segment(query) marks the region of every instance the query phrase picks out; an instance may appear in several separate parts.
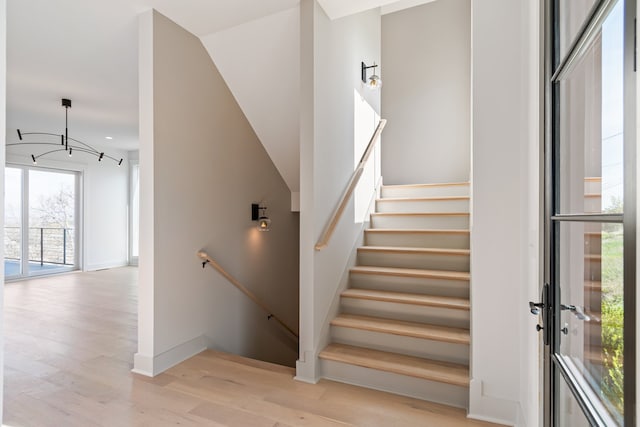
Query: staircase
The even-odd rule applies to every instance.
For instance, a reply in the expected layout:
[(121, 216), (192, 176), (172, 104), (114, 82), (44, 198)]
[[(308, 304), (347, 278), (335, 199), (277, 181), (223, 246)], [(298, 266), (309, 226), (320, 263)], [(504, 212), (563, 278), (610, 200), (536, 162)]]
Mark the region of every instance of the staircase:
[(341, 294), (341, 313), (331, 321), (331, 342), (320, 354), (322, 375), (327, 378), (460, 407), (467, 407), (469, 379), (470, 310), (469, 297), (469, 183), (384, 186), (376, 203), (376, 212), (371, 215), (371, 229), (365, 230), (365, 245), (357, 249), (357, 264), (350, 272), (350, 287)]

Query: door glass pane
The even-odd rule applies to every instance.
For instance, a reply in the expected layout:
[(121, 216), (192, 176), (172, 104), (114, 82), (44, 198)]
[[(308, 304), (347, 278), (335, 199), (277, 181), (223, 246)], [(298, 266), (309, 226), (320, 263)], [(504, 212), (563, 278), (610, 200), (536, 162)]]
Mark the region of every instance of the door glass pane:
[(589, 13), (596, 1), (594, 0), (561, 0), (559, 3), (558, 17), (560, 34), (559, 40), (560, 44), (560, 55), (565, 56), (570, 47), (577, 35)]
[(560, 82), (560, 123), (559, 127), (560, 147), (559, 159), (560, 195), (557, 205), (557, 213), (621, 213), (623, 209), (622, 199), (623, 191), (623, 2), (619, 1), (605, 20), (598, 36), (586, 54), (575, 67), (567, 78)]
[(560, 426), (583, 427), (590, 427), (590, 424), (565, 382), (561, 379), (558, 384), (560, 384), (558, 392), (558, 412), (559, 424)]
[(623, 345), (623, 229), (621, 224), (567, 222), (561, 224), (559, 242), (561, 299), (562, 307), (560, 318), (560, 354), (582, 379), (611, 418), (621, 424), (624, 404), (623, 382), (624, 376)]
[(18, 168), (13, 168), (7, 167), (5, 170), (5, 222), (4, 237), (5, 269), (5, 277), (11, 277), (18, 276), (22, 274), (21, 262), (22, 258), (22, 170)]
[(75, 266), (75, 210), (76, 205), (75, 188), (76, 174), (37, 170), (29, 170), (29, 275), (40, 274), (69, 269)]

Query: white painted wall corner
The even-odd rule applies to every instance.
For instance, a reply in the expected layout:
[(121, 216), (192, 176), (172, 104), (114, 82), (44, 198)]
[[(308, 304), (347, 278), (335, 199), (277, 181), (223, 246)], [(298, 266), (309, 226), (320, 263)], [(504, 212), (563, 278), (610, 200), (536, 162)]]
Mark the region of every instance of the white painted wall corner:
[(468, 418), (512, 426), (517, 426), (518, 413), (521, 413), (518, 402), (508, 400), (501, 398), (490, 396), (484, 393), (482, 380), (472, 379), (470, 383), (469, 411)]

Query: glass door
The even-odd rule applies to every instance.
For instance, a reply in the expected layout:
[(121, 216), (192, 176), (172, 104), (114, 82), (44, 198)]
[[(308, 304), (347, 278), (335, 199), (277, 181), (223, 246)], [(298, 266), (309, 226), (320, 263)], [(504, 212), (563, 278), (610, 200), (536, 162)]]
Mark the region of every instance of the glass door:
[(635, 179), (635, 81), (634, 34), (635, 2), (619, 0), (549, 0), (546, 4), (547, 43), (546, 52), (546, 78), (547, 136), (545, 146), (545, 292), (541, 303), (530, 305), (535, 315), (542, 309), (545, 347), (545, 426), (612, 426), (635, 425)]
[(77, 229), (79, 207), (78, 198), (79, 174), (75, 172), (43, 169), (23, 166), (6, 166), (5, 174), (5, 278), (9, 279), (70, 271), (78, 268), (78, 240)]
[(22, 198), (23, 188), (23, 170), (19, 168), (7, 167), (5, 170), (5, 207), (4, 254), (5, 278), (15, 278), (22, 275), (22, 270), (23, 248), (22, 242), (23, 206)]
[(28, 215), (29, 227), (28, 233), (29, 251), (28, 275), (46, 274), (71, 270), (76, 268), (76, 246), (76, 213), (77, 209), (76, 196), (76, 173), (49, 170), (29, 169)]

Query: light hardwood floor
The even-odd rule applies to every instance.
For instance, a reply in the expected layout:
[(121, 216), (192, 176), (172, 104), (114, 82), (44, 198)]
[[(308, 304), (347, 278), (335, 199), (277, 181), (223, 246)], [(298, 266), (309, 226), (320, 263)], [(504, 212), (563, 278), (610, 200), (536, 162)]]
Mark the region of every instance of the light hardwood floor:
[(293, 381), (293, 369), (212, 351), (204, 352), (152, 379), (130, 373), (131, 363), (136, 347), (136, 288), (137, 272), (135, 268), (122, 268), (90, 273), (77, 273), (6, 284), (4, 313), (5, 359), (4, 422), (7, 426), (236, 426), (260, 427), (291, 426), (487, 426), (491, 424), (466, 419), (464, 411), (422, 401), (328, 381), (313, 385)]

